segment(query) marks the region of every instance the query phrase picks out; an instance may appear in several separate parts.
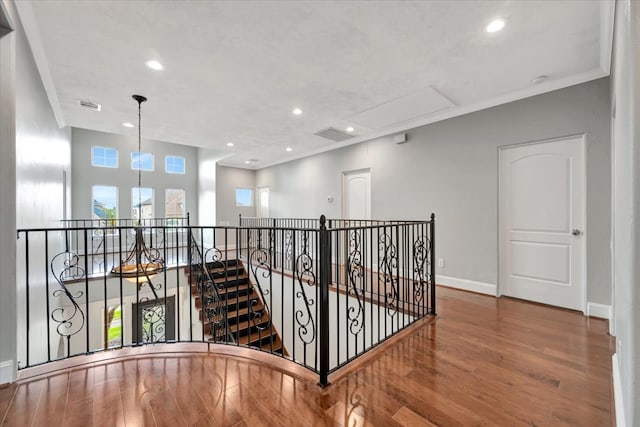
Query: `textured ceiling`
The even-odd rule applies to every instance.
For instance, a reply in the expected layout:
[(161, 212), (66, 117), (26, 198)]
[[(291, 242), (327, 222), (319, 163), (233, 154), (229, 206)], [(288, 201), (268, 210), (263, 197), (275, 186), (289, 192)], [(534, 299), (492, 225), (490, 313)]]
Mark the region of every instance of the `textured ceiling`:
[[(259, 160), (248, 167), (257, 168), (337, 147), (607, 75), (610, 55), (611, 2), (589, 1), (302, 1), (21, 1), (16, 3), (56, 115), (61, 124), (107, 132), (136, 135), (136, 130), (123, 127), (122, 122), (136, 122), (136, 105), (129, 95), (139, 92), (150, 99), (143, 107), (143, 137), (213, 149), (223, 164), (244, 167), (248, 158)], [(355, 137), (339, 143), (313, 135), (329, 126), (342, 130), (353, 125)], [(508, 20), (502, 32), (487, 33), (484, 26), (497, 16)], [(78, 107), (79, 98), (102, 104), (102, 112), (91, 111)], [(148, 69), (144, 63), (155, 58), (166, 67), (161, 72)], [(540, 74), (549, 76), (542, 84), (532, 85), (531, 80)], [(294, 106), (304, 111), (299, 117), (291, 114)]]

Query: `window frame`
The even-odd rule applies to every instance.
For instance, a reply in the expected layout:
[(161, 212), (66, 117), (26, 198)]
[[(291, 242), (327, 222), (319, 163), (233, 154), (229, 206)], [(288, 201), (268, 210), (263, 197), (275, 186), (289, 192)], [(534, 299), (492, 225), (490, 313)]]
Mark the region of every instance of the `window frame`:
[[(137, 171), (139, 170), (143, 172), (154, 172), (155, 170), (155, 156), (154, 154), (150, 152), (146, 152), (132, 151), (131, 154), (131, 163), (130, 161), (131, 170)], [(134, 166), (134, 158), (133, 158), (135, 154), (138, 154), (138, 166), (141, 166), (140, 159), (141, 155), (150, 155), (151, 157), (151, 167), (150, 169), (136, 168)]]
[[(247, 208), (254, 207), (255, 205), (255, 192), (254, 188), (248, 187), (236, 187), (235, 192), (235, 201), (236, 207), (243, 207)], [(239, 204), (238, 199), (238, 190), (249, 190), (250, 192), (250, 201), (248, 205), (244, 204)]]
[[(91, 167), (101, 167), (106, 168), (115, 169), (119, 168), (119, 152), (117, 148), (104, 146), (95, 145), (91, 147)], [(106, 150), (110, 150), (115, 152), (115, 166), (111, 166), (106, 164), (96, 164), (95, 149), (101, 149), (105, 151), (104, 158), (106, 160), (107, 156), (106, 155)]]
[[(187, 213), (186, 204), (186, 192), (184, 189), (176, 188), (166, 188), (165, 191), (165, 204), (164, 202), (165, 207), (164, 211), (165, 217), (166, 219), (173, 218), (185, 218)], [(178, 191), (182, 193), (182, 215), (178, 216), (169, 216), (167, 211), (168, 193), (171, 191)]]
[(114, 221), (119, 219), (119, 186), (95, 184), (91, 186), (91, 202), (90, 207), (91, 211), (91, 219), (94, 215), (94, 206), (95, 208), (94, 202), (95, 198), (94, 193), (96, 187), (115, 188), (115, 214), (114, 218), (100, 218), (101, 220), (105, 220), (109, 221), (110, 220)]
[[(186, 158), (182, 156), (174, 155), (166, 155), (165, 158), (165, 173), (172, 174), (186, 175)], [(170, 171), (168, 166), (169, 160), (170, 159), (181, 159), (182, 163), (182, 171), (180, 172)]]
[[(142, 218), (140, 214), (139, 215), (138, 221), (142, 221), (155, 218), (155, 191), (153, 187), (135, 187), (131, 187), (131, 219), (136, 219), (133, 215), (134, 206), (137, 201), (138, 200), (134, 200), (134, 192), (137, 188), (138, 191), (147, 189), (151, 190), (151, 218)], [(143, 199), (144, 201), (144, 196)]]

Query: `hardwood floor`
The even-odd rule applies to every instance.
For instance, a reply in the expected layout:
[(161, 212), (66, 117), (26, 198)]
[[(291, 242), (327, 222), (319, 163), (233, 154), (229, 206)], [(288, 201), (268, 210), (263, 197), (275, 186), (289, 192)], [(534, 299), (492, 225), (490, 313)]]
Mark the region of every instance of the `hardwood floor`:
[(153, 355), (146, 347), (137, 355), (135, 349), (109, 353), (106, 361), (97, 356), (73, 359), (74, 367), (62, 367), (53, 373), (43, 374), (37, 369), (22, 372), (21, 376), (34, 375), (0, 390), (0, 423), (4, 426), (24, 425), (87, 426), (145, 425), (250, 426), (270, 425), (309, 426), (341, 425), (348, 426), (459, 426), (482, 425), (517, 426), (603, 426), (612, 425), (610, 380), (613, 339), (607, 336), (607, 321), (585, 317), (578, 313), (505, 298), (498, 299), (440, 287), (438, 291), (438, 318), (433, 322), (423, 321), (394, 342), (388, 344), (355, 369), (329, 377), (333, 384), (323, 390), (316, 385), (317, 377), (298, 366), (273, 356), (246, 349), (212, 346), (210, 354), (203, 345), (168, 345), (171, 352)]

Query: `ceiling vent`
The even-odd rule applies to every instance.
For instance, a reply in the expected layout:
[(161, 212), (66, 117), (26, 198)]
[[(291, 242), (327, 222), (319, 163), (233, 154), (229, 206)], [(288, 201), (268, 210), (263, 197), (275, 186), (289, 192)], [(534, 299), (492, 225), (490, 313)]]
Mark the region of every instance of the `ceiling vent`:
[(343, 132), (333, 127), (328, 128), (315, 133), (315, 135), (332, 140), (332, 141), (339, 142), (353, 137), (354, 135)]
[(101, 105), (90, 101), (84, 100), (78, 100), (78, 103), (80, 107), (86, 108), (95, 111), (101, 111)]

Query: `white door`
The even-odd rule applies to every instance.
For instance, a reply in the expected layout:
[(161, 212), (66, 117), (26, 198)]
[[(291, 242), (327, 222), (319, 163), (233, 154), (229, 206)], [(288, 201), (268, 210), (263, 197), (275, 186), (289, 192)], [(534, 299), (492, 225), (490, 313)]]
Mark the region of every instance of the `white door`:
[(269, 190), (268, 186), (263, 188), (258, 188), (258, 194), (257, 201), (258, 199), (257, 210), (257, 216), (263, 218), (269, 218)]
[(585, 307), (585, 238), (584, 234), (585, 216), (585, 170), (583, 137), (579, 136), (548, 142), (507, 148), (500, 150), (500, 271), (499, 294), (584, 311)]
[(343, 219), (370, 219), (371, 215), (370, 180), (370, 171), (368, 169), (343, 173)]

